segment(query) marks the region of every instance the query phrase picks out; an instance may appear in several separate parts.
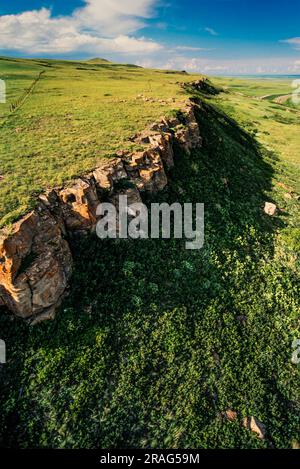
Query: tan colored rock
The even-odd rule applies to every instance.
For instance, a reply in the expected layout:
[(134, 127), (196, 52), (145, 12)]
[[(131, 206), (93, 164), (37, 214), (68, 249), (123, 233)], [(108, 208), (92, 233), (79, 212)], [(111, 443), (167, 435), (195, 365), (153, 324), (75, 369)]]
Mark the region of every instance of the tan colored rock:
[(243, 426), (247, 429), (257, 434), (257, 436), (262, 440), (266, 439), (265, 438), (265, 434), (266, 430), (265, 425), (256, 418), (257, 417), (251, 416), (253, 417), (248, 417), (244, 418), (243, 422)]
[(186, 109), (185, 111), (186, 119), (186, 125), (188, 129), (189, 133), (189, 137), (188, 141), (189, 149), (197, 148), (202, 146), (202, 138), (200, 135), (200, 130), (195, 116), (194, 109), (195, 105), (189, 104)]
[(14, 225), (13, 232), (9, 233), (2, 231), (0, 239), (0, 297), (5, 305), (18, 316), (28, 318), (35, 316), (50, 308), (55, 307), (60, 302), (68, 283), (72, 269), (72, 256), (67, 242), (63, 239), (63, 235), (59, 225), (49, 211), (40, 207)]
[(174, 155), (172, 143), (173, 138), (171, 133), (166, 133), (162, 134), (156, 134), (149, 137), (150, 144), (153, 148), (159, 152), (162, 159), (167, 169), (170, 169), (174, 167)]
[(275, 216), (277, 212), (277, 206), (275, 204), (268, 202), (266, 202), (264, 208), (264, 213), (270, 216)]
[(163, 189), (167, 184), (167, 178), (165, 173), (164, 166), (159, 151), (155, 149), (151, 149), (146, 151), (134, 154), (130, 157), (126, 158), (125, 168), (130, 179), (136, 186), (139, 191), (148, 191), (154, 193)]
[(62, 217), (69, 232), (90, 230), (96, 224), (96, 209), (99, 204), (99, 200), (97, 195), (96, 188), (91, 180), (87, 180), (79, 179), (75, 184), (58, 192), (58, 196), (61, 203)]
[(189, 140), (189, 130), (185, 127), (183, 126), (176, 129), (175, 134), (176, 141), (177, 141), (182, 150), (189, 154), (190, 154), (191, 150), (191, 146)]
[(58, 195), (59, 190), (52, 189), (47, 191), (43, 194), (39, 194), (39, 199), (41, 206), (47, 209), (51, 214), (54, 218), (58, 225), (61, 231), (65, 237), (68, 235), (66, 226), (63, 217), (61, 206), (61, 201)]
[(194, 104), (188, 104), (184, 110), (183, 108), (184, 121), (179, 125), (175, 128), (175, 137), (180, 146), (185, 152), (190, 153), (192, 149), (199, 148), (202, 146), (202, 138), (200, 134), (199, 126), (196, 119), (194, 111)]
[(163, 118), (162, 122), (166, 125), (166, 127), (170, 129), (174, 129), (182, 124), (178, 118), (179, 117), (170, 117), (168, 118)]
[(236, 420), (237, 418), (237, 412), (233, 410), (229, 409), (227, 409), (223, 414), (224, 418), (228, 419), (227, 420), (232, 422)]
[(169, 120), (168, 122), (163, 118), (161, 118), (160, 122), (154, 123), (150, 125), (149, 130), (155, 132), (169, 132), (171, 127), (170, 123), (169, 125)]
[(97, 167), (97, 168), (93, 173), (94, 178), (98, 189), (107, 190), (113, 190), (114, 183), (127, 178), (127, 174), (124, 168), (124, 164), (120, 158), (114, 158), (116, 159), (109, 160), (105, 162), (101, 165)]
[(37, 226), (39, 218), (37, 212), (32, 212), (14, 225), (14, 229), (12, 234), (3, 230), (2, 230), (0, 237), (0, 279), (12, 282), (21, 265), (23, 259), (30, 253), (33, 241), (32, 230)]
[(137, 143), (141, 144), (142, 145), (149, 145), (150, 141), (150, 137), (153, 133), (152, 131), (147, 129), (143, 132), (142, 132), (134, 137), (133, 140)]

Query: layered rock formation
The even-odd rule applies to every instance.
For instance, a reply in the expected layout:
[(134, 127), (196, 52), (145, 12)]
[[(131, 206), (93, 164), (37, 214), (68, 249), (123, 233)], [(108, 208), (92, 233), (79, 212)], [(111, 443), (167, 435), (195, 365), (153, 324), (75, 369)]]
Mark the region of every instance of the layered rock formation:
[(138, 143), (144, 146), (144, 150), (132, 154), (124, 152), (119, 157), (105, 161), (92, 172), (77, 180), (67, 187), (54, 189), (40, 196), (37, 208), (15, 224), (10, 232), (3, 230), (0, 234), (0, 304), (4, 305), (16, 315), (35, 323), (47, 319), (52, 318), (66, 291), (72, 272), (72, 255), (67, 239), (73, 234), (89, 233), (94, 230), (97, 222), (96, 211), (98, 205), (104, 200), (108, 200), (117, 205), (117, 196), (121, 193), (126, 194), (130, 203), (141, 201), (141, 193), (146, 192), (155, 193), (165, 188), (168, 182), (167, 173), (174, 165), (173, 144), (177, 144), (185, 151), (190, 152), (192, 148), (201, 146), (202, 140), (194, 112), (196, 104), (189, 102), (183, 110), (180, 118), (163, 119), (135, 138)]

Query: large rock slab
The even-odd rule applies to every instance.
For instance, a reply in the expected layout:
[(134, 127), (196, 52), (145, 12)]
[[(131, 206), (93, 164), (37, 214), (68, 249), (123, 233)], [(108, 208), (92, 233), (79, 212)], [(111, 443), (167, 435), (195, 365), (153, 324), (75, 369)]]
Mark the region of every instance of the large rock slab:
[(45, 311), (55, 307), (60, 301), (65, 291), (72, 272), (72, 255), (68, 244), (64, 239), (59, 225), (47, 209), (40, 206), (37, 210), (33, 211), (21, 220), (15, 224), (11, 233), (2, 232), (0, 239), (0, 292), (1, 302), (17, 315), (23, 318), (29, 318), (34, 317)]

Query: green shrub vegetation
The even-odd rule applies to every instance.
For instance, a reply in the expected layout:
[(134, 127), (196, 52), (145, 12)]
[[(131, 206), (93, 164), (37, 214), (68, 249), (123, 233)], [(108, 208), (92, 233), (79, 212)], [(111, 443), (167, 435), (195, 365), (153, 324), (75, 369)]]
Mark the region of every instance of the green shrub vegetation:
[[(299, 440), (299, 368), (291, 362), (293, 340), (299, 337), (299, 202), (296, 197), (299, 169), (299, 122), (295, 113), (293, 123), (286, 125), (272, 119), (279, 111), (272, 108), (268, 100), (254, 101), (251, 97), (239, 96), (229, 90), (210, 98), (193, 93), (202, 104), (197, 116), (204, 141), (203, 148), (188, 155), (176, 150), (176, 165), (170, 176), (170, 186), (156, 197), (155, 202), (205, 202), (205, 248), (199, 251), (186, 251), (184, 240), (103, 241), (88, 238), (74, 241), (75, 269), (70, 291), (55, 320), (32, 328), (4, 313), (0, 315), (1, 338), (6, 340), (8, 361), (0, 373), (2, 391), (0, 405), (1, 445), (5, 447), (100, 448), (122, 447), (163, 448), (289, 448)], [(266, 425), (266, 438), (264, 442), (240, 425), (245, 416), (255, 416)], [(274, 201), (281, 209), (276, 217), (270, 218), (262, 212), (265, 201)], [(238, 412), (238, 419), (232, 423), (221, 417), (226, 408)], [(287, 199), (288, 186), (293, 196)]]

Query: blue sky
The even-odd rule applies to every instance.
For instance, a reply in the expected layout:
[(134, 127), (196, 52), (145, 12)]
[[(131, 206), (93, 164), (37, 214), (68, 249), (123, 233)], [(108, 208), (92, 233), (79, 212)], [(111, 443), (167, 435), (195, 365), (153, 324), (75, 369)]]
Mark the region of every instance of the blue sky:
[(286, 2), (273, 0), (88, 0), (0, 0), (0, 55), (76, 58), (80, 59), (97, 56), (104, 57), (115, 61), (136, 63), (145, 66), (180, 69), (211, 74), (257, 73), (292, 74), (300, 74), (300, 0), (290, 0)]

